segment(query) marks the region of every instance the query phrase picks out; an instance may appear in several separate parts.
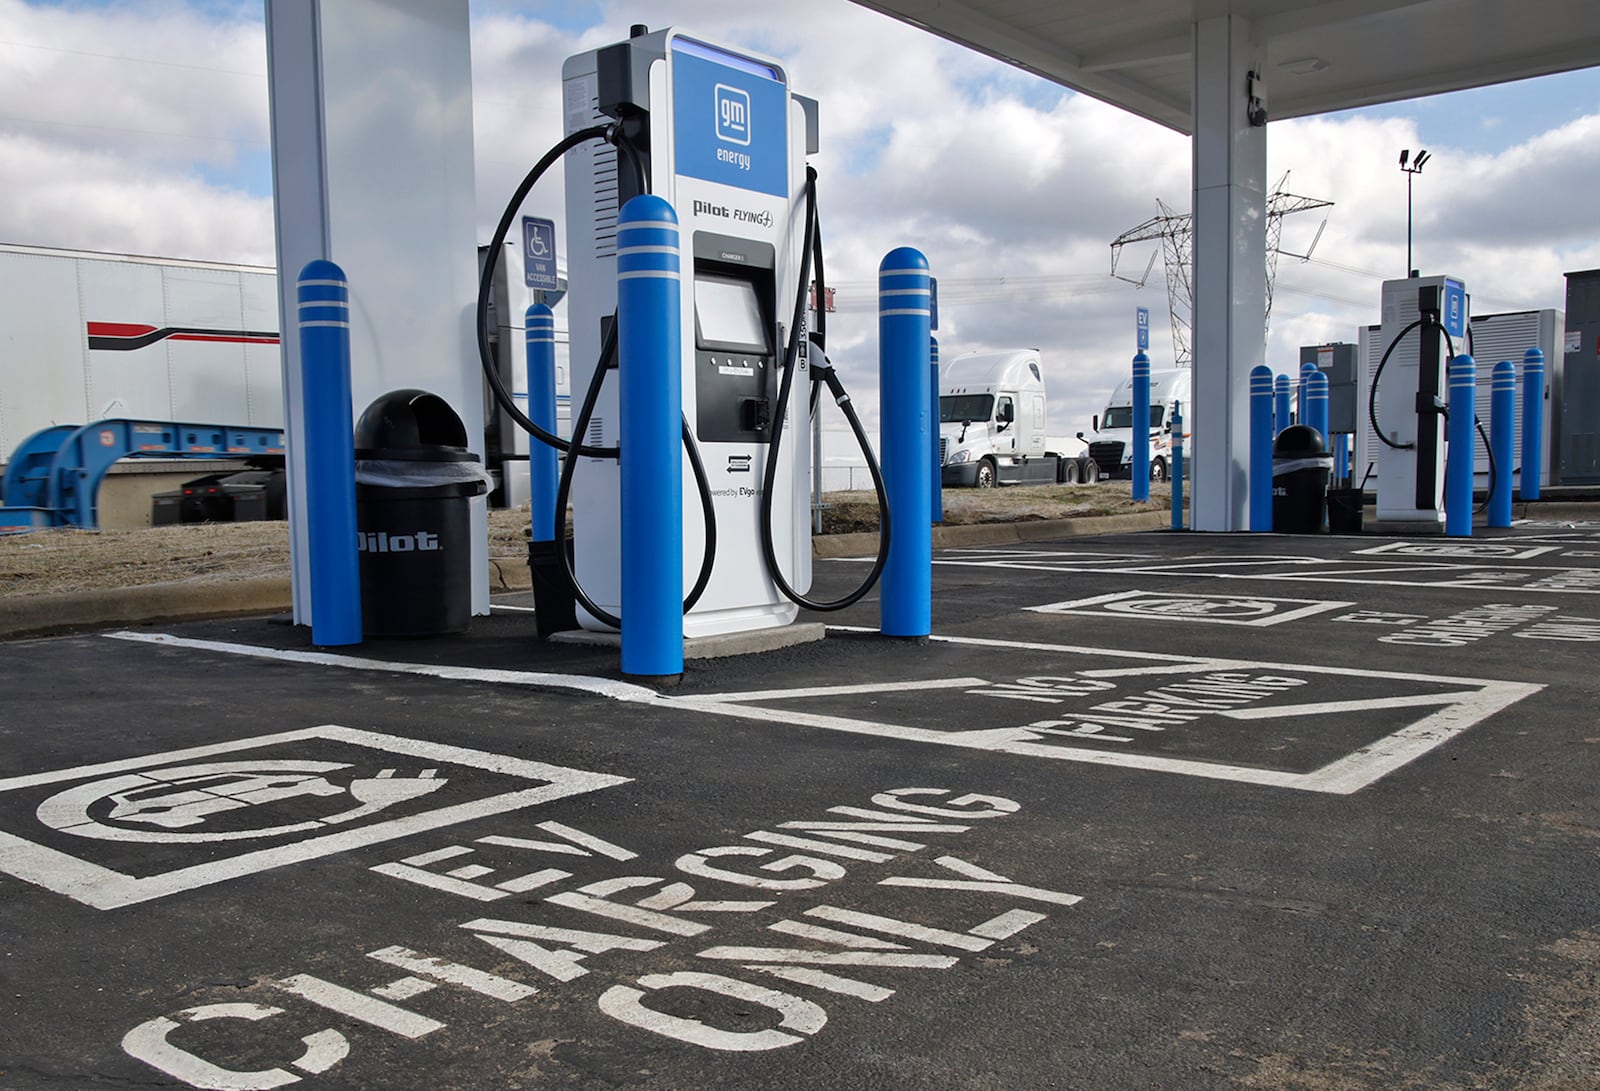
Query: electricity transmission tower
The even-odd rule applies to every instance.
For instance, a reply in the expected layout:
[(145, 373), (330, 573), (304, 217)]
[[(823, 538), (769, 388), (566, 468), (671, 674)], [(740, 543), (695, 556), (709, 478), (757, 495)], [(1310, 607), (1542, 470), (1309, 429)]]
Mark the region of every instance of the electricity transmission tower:
[[(1152, 271), (1157, 255), (1152, 253), (1143, 275), (1137, 279), (1119, 274), (1118, 265), (1124, 246), (1159, 239), (1167, 283), (1175, 364), (1178, 368), (1191, 366), (1193, 235), (1193, 215), (1177, 213), (1158, 198), (1158, 215), (1124, 232), (1112, 241), (1111, 276), (1142, 288)], [(1287, 215), (1332, 206), (1333, 202), (1291, 194), (1284, 189), (1289, 176), (1287, 171), (1267, 199), (1266, 248), (1266, 304), (1264, 322), (1269, 324), (1278, 256), (1286, 251), (1281, 250), (1282, 218)], [(1288, 254), (1303, 261), (1309, 259), (1326, 225), (1325, 217), (1305, 254)]]

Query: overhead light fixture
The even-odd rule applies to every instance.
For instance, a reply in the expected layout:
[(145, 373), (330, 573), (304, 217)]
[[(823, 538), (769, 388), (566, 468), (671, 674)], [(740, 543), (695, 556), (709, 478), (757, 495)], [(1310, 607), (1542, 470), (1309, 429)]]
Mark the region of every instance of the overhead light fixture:
[(1328, 62), (1319, 57), (1311, 56), (1279, 62), (1276, 67), (1285, 72), (1297, 75), (1307, 75), (1323, 71), (1329, 67)]

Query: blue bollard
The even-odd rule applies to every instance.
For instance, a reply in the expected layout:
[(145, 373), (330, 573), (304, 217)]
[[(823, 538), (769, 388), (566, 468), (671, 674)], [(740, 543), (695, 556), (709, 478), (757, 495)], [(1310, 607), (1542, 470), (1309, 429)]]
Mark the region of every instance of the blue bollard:
[(1311, 362), (1306, 362), (1301, 365), (1301, 369), (1298, 378), (1298, 385), (1296, 403), (1296, 419), (1298, 423), (1310, 424), (1308, 416), (1307, 398), (1309, 393), (1309, 385), (1310, 375), (1318, 371), (1316, 365)]
[(1270, 532), (1272, 528), (1272, 465), (1274, 394), (1274, 380), (1270, 367), (1258, 365), (1250, 371), (1249, 422), (1249, 531)]
[(655, 195), (640, 195), (626, 202), (619, 216), (617, 236), (621, 557), (621, 670), (626, 675), (663, 677), (683, 674), (683, 587), (680, 263), (678, 219), (670, 203)]
[(1336, 439), (1334, 448), (1335, 458), (1335, 480), (1348, 486), (1350, 477), (1350, 463), (1349, 434), (1339, 433)]
[(312, 642), (320, 647), (359, 644), (363, 638), (355, 478), (348, 283), (342, 268), (332, 262), (318, 259), (304, 265), (297, 282), (298, 324), (301, 359), (301, 390), (305, 475)]
[(1279, 374), (1274, 378), (1274, 417), (1273, 432), (1274, 436), (1292, 423), (1290, 412), (1290, 380), (1287, 375)]
[(1455, 537), (1470, 537), (1472, 531), (1474, 466), (1475, 462), (1474, 433), (1476, 386), (1476, 366), (1472, 356), (1460, 353), (1450, 362), (1448, 370), (1448, 406), (1446, 474), (1445, 483), (1445, 535)]
[(1329, 427), (1329, 387), (1327, 375), (1319, 370), (1307, 375), (1308, 385), (1306, 400), (1306, 422), (1320, 434), (1323, 440), (1324, 450), (1331, 450), (1332, 445)]
[(1182, 530), (1184, 506), (1183, 493), (1184, 471), (1183, 422), (1181, 411), (1181, 401), (1175, 399), (1172, 420), (1171, 516), (1173, 530)]
[[(540, 303), (528, 307), (525, 314), (525, 334), (528, 401), (527, 415), (534, 423), (553, 435), (557, 430), (557, 396), (554, 316), (550, 306)], [(549, 542), (555, 539), (555, 508), (559, 465), (558, 452), (554, 448), (530, 436), (529, 443), (529, 472), (531, 519), (531, 541)]]
[(889, 252), (879, 266), (879, 325), (881, 467), (890, 506), (892, 533), (889, 551), (881, 579), (880, 632), (886, 636), (925, 637), (931, 633), (931, 492), (926, 467), (930, 438), (929, 348), (931, 335), (931, 292), (928, 260), (916, 249), (904, 247)]
[(1494, 479), (1489, 497), (1487, 526), (1506, 529), (1512, 523), (1512, 469), (1516, 384), (1515, 367), (1511, 361), (1504, 360), (1495, 364), (1492, 371), (1490, 418), (1490, 439), (1494, 470)]
[(1132, 499), (1136, 501), (1148, 501), (1150, 496), (1150, 361), (1147, 354), (1139, 352), (1132, 359), (1132, 392), (1131, 453)]
[(942, 523), (944, 518), (942, 499), (942, 474), (939, 401), (939, 349), (937, 337), (930, 337), (930, 390), (931, 420), (930, 435), (933, 473), (931, 481), (931, 523)]
[(1525, 350), (1523, 361), (1522, 410), (1522, 442), (1519, 498), (1525, 501), (1540, 499), (1543, 459), (1544, 356), (1541, 350), (1536, 347)]

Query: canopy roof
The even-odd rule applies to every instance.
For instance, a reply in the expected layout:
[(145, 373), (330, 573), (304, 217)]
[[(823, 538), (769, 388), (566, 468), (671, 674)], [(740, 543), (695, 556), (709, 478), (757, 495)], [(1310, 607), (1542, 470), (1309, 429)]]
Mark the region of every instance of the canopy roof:
[(1273, 119), (1309, 115), (1509, 81), (1600, 64), (1600, 3), (1595, 0), (854, 0), (869, 7), (1185, 133), (1191, 132), (1192, 61), (1191, 26), (1196, 20), (1233, 13), (1250, 19), (1252, 38), (1264, 48), (1269, 114)]

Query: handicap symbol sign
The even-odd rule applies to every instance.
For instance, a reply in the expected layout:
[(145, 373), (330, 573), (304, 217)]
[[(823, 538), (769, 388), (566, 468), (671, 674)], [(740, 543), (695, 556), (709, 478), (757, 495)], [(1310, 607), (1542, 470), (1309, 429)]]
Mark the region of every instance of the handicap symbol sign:
[(525, 216), (522, 221), (523, 231), (523, 251), (526, 287), (552, 292), (559, 290), (555, 241), (555, 223), (551, 220), (537, 217)]

